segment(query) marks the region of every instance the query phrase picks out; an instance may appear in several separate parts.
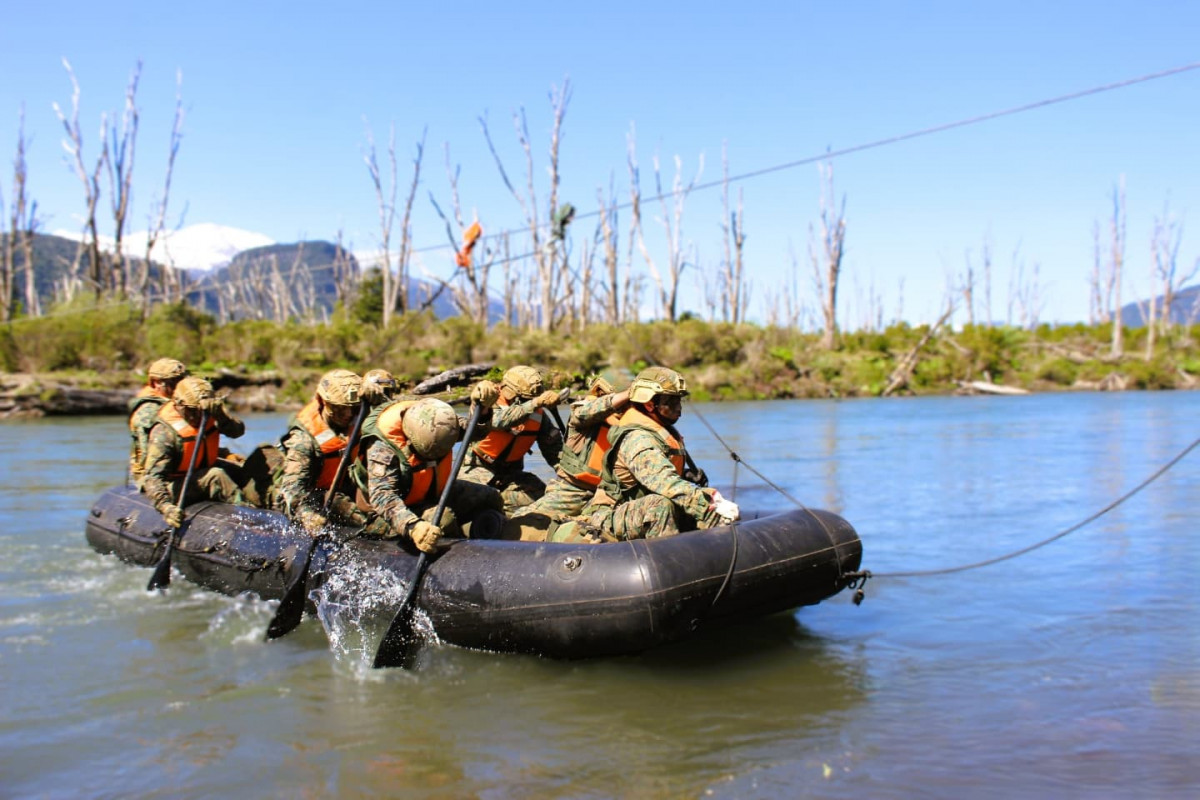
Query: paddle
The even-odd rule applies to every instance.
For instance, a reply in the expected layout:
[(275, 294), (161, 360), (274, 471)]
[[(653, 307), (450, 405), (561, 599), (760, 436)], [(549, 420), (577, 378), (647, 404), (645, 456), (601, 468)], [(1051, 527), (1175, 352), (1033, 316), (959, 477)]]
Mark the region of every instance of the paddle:
[[(169, 586), (171, 561), (175, 540), (187, 523), (186, 518), (178, 528), (174, 528), (169, 531), (164, 553), (156, 566), (147, 586), (147, 591), (151, 591)], [(209, 416), (207, 411), (202, 411), (199, 426), (199, 430), (184, 479), (181, 485), (177, 500), (177, 504), (180, 509), (184, 508), (187, 492), (192, 480), (199, 454), (202, 448), (207, 431)]]
[[(304, 563), (298, 576), (287, 588), (274, 617), (268, 626), (266, 635), (267, 641), (284, 636), (298, 626), (303, 618), (307, 596), (306, 588), (313, 555), (319, 545), (329, 538), (327, 534), (321, 534), (313, 539), (306, 554)], [(365, 399), (362, 400), (330, 487), (326, 493), (323, 504), (323, 512), (328, 513), (335, 492), (342, 481), (370, 404)]]
[[(414, 601), (428, 563), (428, 553), (421, 551), (406, 594), (397, 612), (379, 645), (373, 664), (374, 668), (394, 667), (411, 668), (417, 652), (420, 639), (412, 629)], [(483, 407), (477, 404), (473, 407), (463, 439), (464, 444), (454, 458), (449, 478), (439, 500), (433, 519), (439, 524), (455, 480), (470, 444), (474, 430), (483, 412)]]

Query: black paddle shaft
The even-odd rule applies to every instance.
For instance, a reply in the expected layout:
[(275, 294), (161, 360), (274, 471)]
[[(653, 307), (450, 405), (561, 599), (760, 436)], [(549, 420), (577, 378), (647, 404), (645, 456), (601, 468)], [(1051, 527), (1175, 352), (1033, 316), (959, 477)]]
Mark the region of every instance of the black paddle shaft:
[[(157, 564), (147, 586), (147, 591), (168, 587), (170, 583), (170, 569), (175, 540), (186, 523), (186, 519), (179, 527), (169, 530), (163, 556)], [(199, 454), (202, 448), (207, 431), (207, 426), (209, 415), (207, 411), (202, 411), (199, 428), (194, 447), (190, 457), (188, 467), (177, 498), (177, 505), (182, 511), (195, 469)]]
[[(412, 626), (414, 602), (428, 563), (428, 553), (421, 551), (406, 594), (397, 612), (380, 643), (373, 664), (373, 668), (394, 667), (411, 668), (419, 645), (419, 637), (415, 635)], [(435, 523), (439, 524), (451, 490), (471, 442), (474, 430), (483, 412), (483, 406), (476, 404), (472, 409), (464, 437), (464, 443), (453, 461), (449, 478), (439, 500), (434, 516)]]

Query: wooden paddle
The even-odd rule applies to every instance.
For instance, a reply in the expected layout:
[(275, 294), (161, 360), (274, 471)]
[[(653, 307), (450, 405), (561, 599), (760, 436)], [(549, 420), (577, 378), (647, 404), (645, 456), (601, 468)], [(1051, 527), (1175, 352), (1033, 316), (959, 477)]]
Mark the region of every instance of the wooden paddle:
[[(267, 629), (266, 636), (268, 641), (285, 635), (297, 627), (303, 619), (307, 597), (307, 583), (314, 552), (330, 538), (328, 534), (321, 534), (313, 539), (305, 556), (305, 561), (297, 578), (288, 586), (277, 610)], [(349, 463), (351, 454), (358, 440), (363, 422), (371, 405), (365, 399), (360, 402), (360, 407), (330, 487), (326, 493), (323, 504), (323, 513), (328, 513), (335, 493), (343, 478)]]
[[(164, 553), (157, 564), (147, 586), (147, 591), (168, 587), (170, 583), (171, 560), (176, 537), (181, 533), (189, 520), (185, 519), (178, 528), (174, 528), (169, 531)], [(202, 411), (199, 426), (199, 430), (184, 479), (181, 485), (176, 504), (182, 510), (184, 508), (188, 489), (191, 483), (195, 468), (207, 431), (207, 426), (209, 415), (207, 411)]]
[[(428, 553), (421, 551), (406, 594), (400, 606), (379, 645), (373, 664), (374, 668), (394, 667), (411, 668), (419, 648), (420, 638), (413, 629), (414, 600), (428, 564)], [(453, 461), (450, 476), (442, 493), (433, 518), (436, 524), (440, 523), (451, 490), (471, 442), (474, 430), (483, 412), (483, 407), (477, 404), (473, 407), (463, 439), (463, 444)]]

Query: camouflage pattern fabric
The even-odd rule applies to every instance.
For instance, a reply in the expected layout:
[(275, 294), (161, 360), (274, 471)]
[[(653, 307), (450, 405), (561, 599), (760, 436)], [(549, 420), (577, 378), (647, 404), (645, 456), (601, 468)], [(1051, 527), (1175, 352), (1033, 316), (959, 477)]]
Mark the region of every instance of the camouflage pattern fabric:
[(516, 511), (512, 516), (517, 517), (527, 514), (544, 514), (552, 518), (576, 516), (581, 513), (593, 497), (595, 491), (592, 487), (580, 486), (573, 481), (560, 477), (549, 485), (542, 496)]
[[(677, 533), (683, 530), (712, 527), (720, 523), (708, 493), (700, 487), (681, 478), (666, 454), (666, 443), (648, 430), (633, 429), (620, 438), (615, 455), (610, 453), (613, 475), (623, 488), (622, 498), (614, 498), (618, 514), (602, 508), (594, 501), (583, 513), (591, 518), (593, 524), (619, 538), (639, 532), (647, 538)], [(675, 508), (670, 515), (665, 515), (658, 504), (644, 502), (655, 496), (666, 500)]]
[(150, 430), (154, 426), (159, 409), (168, 400), (164, 398), (152, 397), (136, 398), (137, 405), (130, 417), (131, 446), (130, 457), (130, 474), (135, 485), (140, 488), (145, 469), (145, 464)]
[[(403, 499), (411, 487), (413, 468), (406, 462), (401, 460), (390, 445), (380, 440), (373, 440), (367, 451), (367, 474), (369, 502), (379, 519), (386, 523), (386, 530), (374, 525), (372, 532), (389, 538), (402, 536), (407, 538), (410, 525), (420, 518), (438, 525), (432, 517), (440, 498), (432, 488), (428, 496), (417, 506), (410, 508)], [(472, 520), (483, 510), (503, 510), (503, 501), (499, 492), (493, 488), (458, 479), (451, 486), (446, 507), (455, 521), (464, 524)], [(448, 521), (442, 526), (445, 533), (453, 535), (455, 525)]]
[[(156, 508), (161, 511), (163, 507), (175, 503), (183, 478), (170, 478), (176, 466), (182, 460), (183, 441), (173, 428), (160, 420), (152, 428), (148, 437), (147, 452), (142, 488)], [(244, 503), (237, 481), (230, 475), (225, 466), (215, 465), (196, 474), (183, 505), (203, 499), (240, 504)], [(244, 422), (224, 412), (217, 417), (217, 433), (237, 439), (244, 433)]]
[[(546, 489), (545, 483), (535, 474), (524, 470), (524, 460), (487, 464), (469, 452), (461, 474), (462, 479), (494, 488), (503, 494), (505, 512), (510, 513), (529, 504), (543, 496)], [(533, 399), (507, 406), (496, 405), (492, 408), (491, 429), (508, 430), (521, 424), (537, 410)], [(557, 466), (563, 445), (562, 437), (546, 411), (540, 426), (536, 443), (538, 450), (550, 465)]]
[(271, 493), (272, 506), (309, 531), (319, 529), (327, 520), (346, 525), (365, 526), (369, 521), (367, 514), (357, 508), (353, 500), (342, 491), (335, 491), (328, 514), (323, 510), (325, 493), (317, 487), (323, 463), (320, 447), (314, 438), (301, 430), (292, 429), (279, 445), (284, 452), (282, 468), (276, 474)]

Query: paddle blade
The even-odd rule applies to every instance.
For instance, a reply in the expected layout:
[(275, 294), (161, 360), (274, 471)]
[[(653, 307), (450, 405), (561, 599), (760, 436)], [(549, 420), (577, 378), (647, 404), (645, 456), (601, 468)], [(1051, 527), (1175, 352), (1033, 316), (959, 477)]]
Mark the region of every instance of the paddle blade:
[(420, 644), (420, 636), (413, 628), (414, 611), (412, 603), (406, 603), (396, 615), (380, 643), (373, 664), (373, 668), (397, 668), (410, 669), (415, 663)]
[(162, 588), (168, 587), (170, 583), (171, 551), (169, 544), (163, 556), (156, 565), (153, 573), (147, 585), (147, 591), (152, 591)]
[(306, 589), (308, 569), (307, 563), (304, 571), (287, 589), (274, 617), (268, 626), (266, 636), (267, 640), (272, 640), (283, 636), (298, 627), (302, 620), (304, 615), (306, 600)]

